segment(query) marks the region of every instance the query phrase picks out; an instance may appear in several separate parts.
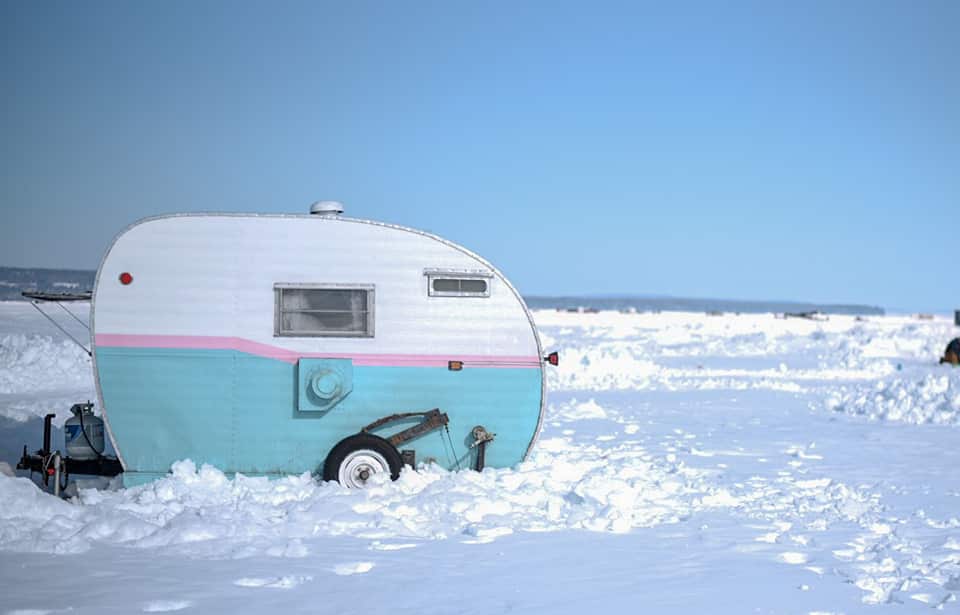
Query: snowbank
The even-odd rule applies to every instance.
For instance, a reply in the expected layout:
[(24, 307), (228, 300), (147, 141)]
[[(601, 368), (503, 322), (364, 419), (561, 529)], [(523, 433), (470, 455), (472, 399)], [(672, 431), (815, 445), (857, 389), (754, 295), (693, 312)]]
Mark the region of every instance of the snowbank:
[(96, 399), (90, 358), (73, 342), (44, 335), (14, 333), (0, 336), (0, 416), (18, 421), (23, 421), (50, 413), (58, 414), (57, 424), (61, 424), (67, 417), (69, 407), (75, 402)]
[(51, 336), (41, 335), (8, 334), (0, 337), (0, 394), (40, 393), (46, 391), (85, 387), (92, 384), (91, 359), (75, 344), (67, 340), (54, 340)]
[(272, 480), (240, 476), (232, 480), (216, 469), (187, 461), (176, 463), (170, 476), (145, 486), (121, 491), (81, 490), (79, 497), (68, 503), (43, 493), (27, 479), (0, 477), (0, 501), (4, 502), (0, 531), (0, 550), (82, 553), (96, 542), (151, 548), (167, 548), (195, 556), (240, 557), (261, 553), (290, 556), (304, 553), (298, 540), (318, 536), (350, 535), (368, 539), (430, 540), (456, 538), (469, 542), (486, 542), (515, 531), (552, 531), (566, 529), (623, 532), (635, 528), (675, 522), (688, 516), (715, 493), (704, 472), (692, 471), (675, 459), (658, 458), (630, 445), (607, 450), (594, 446), (574, 446), (562, 438), (541, 441), (537, 455), (516, 469), (446, 472), (434, 466), (404, 472), (396, 483), (385, 482), (364, 491), (350, 491), (333, 484), (317, 484), (309, 474)]
[(571, 314), (541, 311), (535, 314), (546, 350), (560, 350), (560, 368), (547, 372), (550, 390), (659, 390), (663, 391), (764, 389), (799, 393), (823, 382), (874, 380), (894, 373), (903, 361), (934, 363), (946, 342), (955, 333), (946, 319), (920, 323), (907, 318), (874, 318), (865, 321), (838, 315), (825, 322), (776, 318), (772, 315), (707, 316), (700, 314)]
[(838, 412), (867, 417), (874, 420), (888, 420), (916, 424), (960, 425), (960, 370), (942, 367), (933, 372), (910, 377), (901, 377), (860, 386), (841, 388), (830, 393), (825, 403), (828, 409)]
[[(120, 491), (83, 490), (69, 503), (43, 493), (27, 479), (0, 477), (0, 501), (5, 502), (0, 518), (0, 550), (80, 554), (97, 543), (159, 549), (192, 557), (237, 558), (266, 554), (281, 557), (303, 557), (309, 553), (305, 540), (327, 536), (350, 536), (373, 541), (374, 547), (388, 549), (397, 544), (452, 539), (467, 543), (489, 542), (514, 532), (579, 531), (617, 533), (684, 521), (699, 513), (725, 511), (769, 523), (788, 521), (821, 529), (838, 522), (874, 523), (879, 506), (877, 496), (828, 478), (798, 480), (788, 475), (727, 485), (719, 471), (689, 467), (678, 453), (653, 454), (633, 441), (576, 444), (569, 438), (550, 438), (540, 442), (535, 456), (515, 469), (448, 472), (431, 465), (416, 472), (405, 470), (397, 482), (383, 481), (366, 490), (350, 491), (332, 483), (318, 483), (306, 474), (273, 480), (240, 476), (230, 480), (217, 469), (184, 461), (174, 465), (171, 475), (148, 485)], [(571, 417), (599, 418), (607, 415), (601, 406), (592, 400), (568, 406)]]

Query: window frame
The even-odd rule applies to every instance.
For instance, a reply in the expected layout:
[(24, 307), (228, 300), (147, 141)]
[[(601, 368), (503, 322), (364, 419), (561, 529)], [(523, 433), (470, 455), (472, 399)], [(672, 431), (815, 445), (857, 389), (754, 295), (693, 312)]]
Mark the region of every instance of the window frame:
[[(429, 297), (456, 297), (489, 298), (491, 294), (492, 281), (495, 276), (492, 272), (481, 270), (434, 269), (424, 269), (424, 275), (427, 281), (427, 293)], [(486, 287), (485, 292), (463, 291), (438, 291), (434, 289), (434, 280), (474, 280), (481, 279), (485, 281)]]
[[(317, 337), (356, 338), (375, 338), (375, 285), (371, 284), (343, 283), (275, 283), (273, 287), (274, 295), (274, 337), (310, 338)], [(363, 331), (284, 331), (282, 325), (284, 312), (282, 302), (282, 290), (359, 290), (366, 291), (366, 325)], [(304, 310), (286, 310), (287, 313), (304, 312)]]

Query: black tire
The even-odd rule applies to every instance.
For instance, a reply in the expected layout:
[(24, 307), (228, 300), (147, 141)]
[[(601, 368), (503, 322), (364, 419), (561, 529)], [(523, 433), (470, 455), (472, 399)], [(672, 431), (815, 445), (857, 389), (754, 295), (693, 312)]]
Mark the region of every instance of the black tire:
[(403, 465), (401, 454), (388, 440), (372, 434), (360, 433), (346, 438), (338, 443), (329, 453), (324, 463), (323, 476), (324, 481), (339, 481), (340, 468), (346, 459), (356, 453), (364, 450), (373, 452), (385, 459), (389, 467), (391, 480), (397, 480)]

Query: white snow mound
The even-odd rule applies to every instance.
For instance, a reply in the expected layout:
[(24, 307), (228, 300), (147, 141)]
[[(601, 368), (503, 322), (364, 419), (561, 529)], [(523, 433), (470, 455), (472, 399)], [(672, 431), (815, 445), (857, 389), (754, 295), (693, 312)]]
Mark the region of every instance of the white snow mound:
[(0, 335), (0, 417), (23, 421), (50, 413), (58, 414), (55, 424), (60, 425), (69, 414), (67, 410), (75, 402), (96, 399), (90, 358), (73, 342), (44, 335), (27, 335), (15, 333)]
[(960, 425), (960, 371), (951, 370), (941, 374), (927, 374), (913, 378), (899, 378), (851, 388), (847, 387), (835, 390), (828, 395), (826, 402), (828, 408), (837, 412), (863, 416), (876, 420), (887, 420), (915, 424)]
[(70, 341), (64, 340), (55, 341), (52, 337), (43, 335), (33, 335), (13, 334), (0, 337), (0, 393), (6, 394), (21, 393), (35, 393), (41, 391), (85, 386), (92, 381), (90, 359), (77, 345)]

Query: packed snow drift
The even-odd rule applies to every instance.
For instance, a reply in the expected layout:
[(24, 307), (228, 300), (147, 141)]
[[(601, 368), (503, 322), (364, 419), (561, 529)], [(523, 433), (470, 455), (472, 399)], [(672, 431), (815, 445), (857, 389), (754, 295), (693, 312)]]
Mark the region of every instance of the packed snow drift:
[[(960, 369), (937, 365), (938, 354), (957, 330), (945, 317), (923, 322), (909, 317), (833, 317), (823, 322), (758, 315), (572, 313), (535, 312), (545, 349), (561, 351), (560, 367), (549, 371), (549, 406), (542, 434), (530, 458), (515, 468), (451, 472), (428, 465), (362, 491), (350, 491), (305, 474), (277, 479), (235, 476), (183, 459), (166, 478), (129, 490), (98, 480), (78, 485), (64, 501), (42, 491), (27, 475), (0, 477), (0, 613), (102, 612), (379, 612), (387, 608), (427, 613), (570, 613), (614, 608), (658, 612), (880, 613), (960, 608), (960, 446)], [(14, 466), (23, 444), (38, 447), (42, 415), (54, 411), (61, 426), (72, 403), (95, 398), (89, 357), (21, 303), (0, 304), (0, 460)]]

